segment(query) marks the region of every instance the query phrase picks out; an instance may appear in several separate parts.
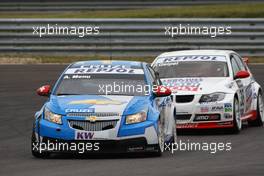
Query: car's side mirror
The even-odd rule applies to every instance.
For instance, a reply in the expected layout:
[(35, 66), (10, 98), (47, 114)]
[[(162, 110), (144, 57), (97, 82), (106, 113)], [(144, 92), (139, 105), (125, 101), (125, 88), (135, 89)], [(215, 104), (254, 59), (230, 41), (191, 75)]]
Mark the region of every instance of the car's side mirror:
[(37, 94), (40, 96), (49, 96), (50, 95), (51, 87), (50, 85), (43, 85), (45, 86), (41, 86), (41, 87), (37, 89)]
[(170, 96), (171, 95), (171, 91), (170, 88), (163, 86), (158, 86), (157, 85), (156, 90), (153, 91), (154, 95), (157, 97), (161, 97)]
[(249, 58), (247, 57), (243, 57), (242, 59), (244, 63), (248, 64), (249, 62)]
[(236, 73), (238, 74), (235, 75), (235, 79), (239, 79), (248, 78), (250, 75), (251, 74), (247, 71), (243, 70)]

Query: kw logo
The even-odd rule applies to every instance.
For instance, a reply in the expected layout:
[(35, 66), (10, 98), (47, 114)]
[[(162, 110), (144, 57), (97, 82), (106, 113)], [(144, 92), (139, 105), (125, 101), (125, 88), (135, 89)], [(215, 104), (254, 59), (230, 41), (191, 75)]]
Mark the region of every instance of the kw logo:
[(75, 139), (78, 140), (88, 140), (93, 139), (94, 133), (95, 132), (90, 132), (76, 131), (75, 134)]

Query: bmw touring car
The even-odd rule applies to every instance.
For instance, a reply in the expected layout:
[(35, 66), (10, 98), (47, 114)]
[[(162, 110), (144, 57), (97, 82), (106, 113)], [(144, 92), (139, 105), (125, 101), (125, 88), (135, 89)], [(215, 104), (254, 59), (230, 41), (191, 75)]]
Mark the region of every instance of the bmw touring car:
[(152, 64), (153, 68), (157, 71), (164, 85), (170, 87), (173, 94), (173, 103), (177, 110), (175, 113), (177, 121), (177, 129), (199, 129), (218, 128), (231, 129), (232, 132), (237, 133), (242, 129), (242, 122), (255, 126), (262, 126), (264, 121), (263, 110), (263, 101), (262, 97), (263, 93), (261, 86), (255, 80), (243, 58), (234, 51), (216, 50), (189, 50), (187, 51), (179, 51), (163, 53), (156, 58)]
[(170, 97), (171, 93), (170, 89), (163, 87), (158, 76), (149, 64), (140, 62), (120, 61), (81, 61), (69, 65), (59, 78), (52, 90), (50, 85), (41, 86), (37, 91), (38, 95), (47, 96), (48, 99), (40, 110), (36, 112), (33, 126), (32, 141), (32, 154), (36, 157), (47, 157), (51, 153), (61, 152), (94, 153), (109, 153), (146, 152), (157, 155), (161, 155), (164, 150), (164, 142), (172, 142), (176, 140), (176, 127), (173, 112), (174, 108)]

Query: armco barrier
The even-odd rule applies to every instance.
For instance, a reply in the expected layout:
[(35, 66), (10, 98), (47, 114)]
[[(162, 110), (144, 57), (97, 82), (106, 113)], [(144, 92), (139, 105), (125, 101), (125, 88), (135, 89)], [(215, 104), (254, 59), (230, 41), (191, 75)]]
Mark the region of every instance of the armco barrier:
[[(245, 56), (264, 56), (264, 18), (252, 19), (202, 19), (166, 18), (164, 19), (0, 19), (0, 52), (3, 54), (15, 54), (24, 53), (31, 54), (62, 55), (90, 55), (123, 56), (154, 56), (162, 52), (169, 51), (187, 49), (231, 49), (236, 51)], [(55, 26), (96, 26), (100, 28), (100, 33), (96, 35), (92, 35), (81, 37), (74, 35), (52, 35), (39, 37), (38, 35), (33, 34), (33, 27), (42, 26), (47, 26), (47, 24)], [(232, 33), (227, 35), (219, 35), (213, 38), (209, 35), (196, 34), (184, 35), (176, 35), (173, 37), (165, 34), (165, 27), (179, 26), (181, 24), (182, 26), (205, 27), (219, 26), (226, 27), (230, 26)]]

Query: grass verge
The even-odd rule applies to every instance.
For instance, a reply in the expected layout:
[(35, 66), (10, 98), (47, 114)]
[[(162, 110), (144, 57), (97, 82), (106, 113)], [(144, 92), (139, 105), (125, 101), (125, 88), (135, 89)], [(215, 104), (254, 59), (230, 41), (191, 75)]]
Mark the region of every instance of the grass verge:
[(124, 60), (137, 61), (152, 62), (154, 58), (155, 57), (112, 57), (112, 58), (105, 56), (44, 56), (26, 55), (0, 55), (0, 64), (32, 64), (51, 63), (69, 63), (77, 61), (92, 60)]
[(171, 17), (180, 18), (238, 18), (257, 18), (264, 17), (264, 3), (245, 3), (241, 4), (227, 4), (209, 5), (187, 6), (168, 7), (149, 9), (122, 10), (97, 11), (90, 11), (68, 12), (22, 12), (0, 12), (0, 18), (167, 18)]

